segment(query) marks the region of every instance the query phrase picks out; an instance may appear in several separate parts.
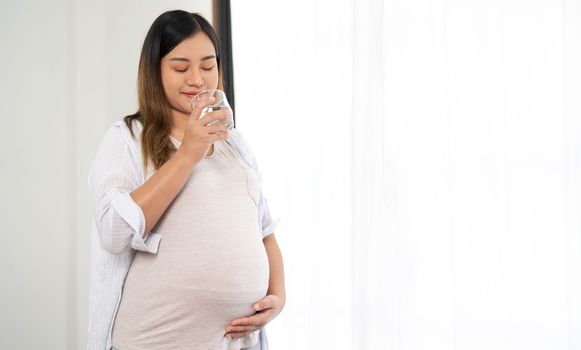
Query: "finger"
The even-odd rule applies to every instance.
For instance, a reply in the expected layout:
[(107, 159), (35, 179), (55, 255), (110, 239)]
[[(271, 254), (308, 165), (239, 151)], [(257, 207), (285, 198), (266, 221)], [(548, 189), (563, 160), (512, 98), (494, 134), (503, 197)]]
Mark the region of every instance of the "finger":
[(265, 313), (261, 313), (252, 316), (235, 320), (231, 322), (232, 327), (233, 326), (259, 326), (263, 325), (267, 323), (266, 321), (269, 317)]
[(203, 124), (201, 125), (206, 125), (215, 121), (216, 119), (219, 123), (223, 123), (227, 120), (230, 119), (232, 115), (232, 111), (228, 109), (224, 109), (206, 113), (199, 121)]
[(269, 298), (268, 296), (266, 297), (255, 304), (254, 305), (254, 310), (258, 311), (268, 309), (273, 307), (273, 304), (271, 298)]
[(218, 141), (223, 141), (227, 139), (229, 137), (224, 134), (224, 133), (219, 132), (215, 134), (209, 136), (209, 143), (214, 143)]
[(218, 141), (222, 141), (228, 139), (229, 135), (229, 134), (227, 131), (223, 132), (224, 131), (219, 131), (211, 135), (210, 133), (207, 137), (207, 138), (206, 142), (211, 143), (217, 142)]
[(194, 117), (189, 119), (194, 120), (199, 120), (202, 110), (213, 103), (214, 103), (215, 99), (213, 96), (211, 98), (199, 100), (197, 103), (196, 102), (193, 109), (192, 110), (190, 117)]
[(248, 335), (252, 333), (253, 332), (231, 332), (233, 333), (228, 333), (226, 336), (227, 338), (232, 339), (240, 338)]
[(221, 123), (216, 123), (218, 124), (211, 124), (213, 125), (206, 126), (206, 131), (210, 134), (214, 134), (220, 132), (227, 132), (228, 130), (228, 129), (225, 125)]
[(260, 326), (229, 326), (226, 328), (226, 332), (228, 333), (233, 332), (247, 332), (256, 330), (262, 328), (264, 325)]
[(227, 131), (225, 132), (217, 132), (215, 135), (216, 141), (220, 141), (225, 140), (229, 138), (229, 132)]

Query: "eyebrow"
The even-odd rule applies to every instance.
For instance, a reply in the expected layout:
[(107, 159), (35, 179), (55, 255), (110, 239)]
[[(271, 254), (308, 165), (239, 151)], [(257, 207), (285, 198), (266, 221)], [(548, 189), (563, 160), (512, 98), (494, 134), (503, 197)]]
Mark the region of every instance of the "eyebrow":
[[(186, 58), (182, 57), (174, 57), (169, 59), (171, 60), (169, 61), (177, 61), (190, 62), (190, 60)], [(201, 62), (202, 61), (210, 59), (215, 58), (217, 57), (214, 55), (209, 55), (201, 58)]]

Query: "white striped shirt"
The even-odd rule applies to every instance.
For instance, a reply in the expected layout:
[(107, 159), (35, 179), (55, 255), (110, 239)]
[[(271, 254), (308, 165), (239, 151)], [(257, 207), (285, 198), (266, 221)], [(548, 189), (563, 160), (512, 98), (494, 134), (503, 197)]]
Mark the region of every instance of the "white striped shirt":
[[(96, 204), (96, 209), (91, 232), (91, 274), (90, 281), (88, 350), (111, 350), (111, 334), (113, 323), (121, 298), (123, 284), (136, 250), (156, 254), (162, 236), (162, 232), (150, 232), (144, 240), (145, 218), (141, 209), (132, 199), (129, 193), (141, 186), (151, 174), (144, 174), (141, 157), (140, 139), (141, 125), (138, 121), (133, 121), (134, 138), (125, 124), (122, 120), (115, 123), (106, 133), (100, 145), (89, 172), (88, 184)], [(263, 238), (273, 233), (278, 221), (272, 221), (267, 202), (262, 193), (260, 173), (257, 168), (255, 158), (250, 148), (237, 130), (232, 128), (229, 137), (226, 141), (237, 150), (250, 167), (256, 171), (260, 193), (258, 208), (258, 218)], [(265, 328), (260, 331), (260, 341), (254, 349), (268, 350)]]

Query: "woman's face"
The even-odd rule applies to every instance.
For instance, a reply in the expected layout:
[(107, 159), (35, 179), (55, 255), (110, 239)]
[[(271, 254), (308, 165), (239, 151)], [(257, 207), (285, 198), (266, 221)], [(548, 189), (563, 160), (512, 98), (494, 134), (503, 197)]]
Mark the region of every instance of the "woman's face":
[(189, 116), (192, 110), (190, 104), (192, 97), (203, 90), (216, 89), (218, 84), (219, 75), (216, 57), (215, 49), (212, 42), (206, 34), (202, 32), (198, 32), (178, 44), (175, 48), (162, 58), (161, 63), (161, 74), (163, 87), (172, 110), (172, 115), (176, 114)]

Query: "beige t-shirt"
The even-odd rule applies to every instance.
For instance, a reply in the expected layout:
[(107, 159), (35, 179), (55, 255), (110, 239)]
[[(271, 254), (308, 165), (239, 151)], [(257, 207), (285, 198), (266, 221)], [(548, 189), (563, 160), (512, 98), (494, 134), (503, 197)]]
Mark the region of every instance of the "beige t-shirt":
[[(160, 219), (155, 228), (163, 236), (157, 254), (136, 253), (125, 281), (122, 298), (114, 324), (112, 339), (113, 346), (121, 350), (148, 349), (213, 349), (236, 350), (255, 345), (258, 340), (258, 330), (243, 338), (230, 340), (225, 337), (225, 326), (234, 319), (255, 314), (251, 306), (264, 297), (268, 289), (269, 266), (257, 212), (256, 174), (225, 141), (217, 141), (212, 154), (203, 158), (193, 169), (190, 178)], [(180, 142), (172, 138), (178, 147)]]

